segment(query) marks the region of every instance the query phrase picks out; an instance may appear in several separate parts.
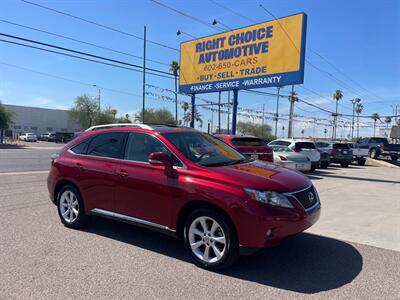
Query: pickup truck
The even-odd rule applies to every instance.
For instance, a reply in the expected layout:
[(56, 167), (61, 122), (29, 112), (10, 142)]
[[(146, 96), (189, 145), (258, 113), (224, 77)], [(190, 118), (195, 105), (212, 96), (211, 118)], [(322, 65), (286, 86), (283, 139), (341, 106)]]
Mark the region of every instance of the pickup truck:
[(365, 165), (366, 159), (369, 155), (369, 149), (359, 147), (358, 144), (349, 143), (349, 146), (352, 150), (353, 156), (353, 160), (357, 161), (358, 165), (362, 165), (361, 166)]
[(391, 159), (395, 161), (400, 157), (400, 144), (390, 144), (387, 138), (381, 137), (368, 137), (364, 138), (358, 143), (354, 146), (363, 149), (368, 149), (369, 157), (374, 158), (379, 158), (379, 156), (390, 156)]

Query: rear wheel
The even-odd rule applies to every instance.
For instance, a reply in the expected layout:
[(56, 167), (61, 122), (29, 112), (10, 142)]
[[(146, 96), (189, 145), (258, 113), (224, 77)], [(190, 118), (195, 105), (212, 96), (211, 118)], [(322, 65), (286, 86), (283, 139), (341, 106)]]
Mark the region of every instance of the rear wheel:
[(358, 165), (363, 166), (365, 165), (366, 160), (364, 159), (358, 159), (357, 161)]
[(369, 155), (370, 153), (370, 158), (376, 159), (378, 158), (378, 154), (376, 149), (374, 148), (371, 149)]
[(349, 163), (341, 163), (341, 167), (346, 168), (349, 166)]
[(204, 208), (193, 211), (188, 218), (185, 224), (184, 233), (184, 242), (186, 248), (197, 266), (210, 270), (216, 270), (228, 267), (234, 263), (238, 257), (239, 253), (239, 246), (236, 232), (231, 221), (222, 214), (211, 209)]
[(82, 199), (78, 190), (74, 186), (70, 185), (66, 185), (62, 187), (58, 195), (57, 204), (59, 216), (62, 222), (66, 227), (73, 228), (78, 228), (84, 225), (87, 221), (87, 217), (85, 213)]
[(329, 165), (329, 163), (327, 162), (321, 162), (320, 168), (321, 167), (323, 169), (327, 169)]
[(316, 166), (314, 165), (312, 165), (310, 171), (315, 171), (316, 170)]
[(391, 155), (390, 158), (391, 156), (391, 160), (396, 161), (397, 161), (399, 157), (397, 156), (399, 155)]

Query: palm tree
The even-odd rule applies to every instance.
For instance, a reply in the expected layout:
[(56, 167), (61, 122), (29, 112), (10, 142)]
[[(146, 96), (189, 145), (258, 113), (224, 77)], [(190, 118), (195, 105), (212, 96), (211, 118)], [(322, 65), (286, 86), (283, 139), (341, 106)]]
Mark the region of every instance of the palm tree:
[(284, 136), (285, 126), (282, 126), (281, 130), (282, 128), (282, 136), (284, 139)]
[(355, 111), (357, 114), (357, 142), (359, 138), (359, 116), (360, 114), (363, 110), (363, 104), (359, 102), (360, 103), (356, 103), (355, 107)]
[(328, 131), (326, 128), (325, 128), (323, 132), (324, 132), (325, 138), (326, 140), (326, 135)]
[(384, 120), (384, 121), (387, 125), (387, 129), (389, 125), (392, 121), (392, 118), (390, 116), (386, 116)]
[(305, 130), (303, 128), (301, 131), (302, 137), (304, 137), (304, 134)]
[(343, 92), (340, 90), (336, 90), (334, 94), (333, 93), (333, 98), (336, 102), (336, 106), (334, 122), (334, 128), (332, 138), (333, 140), (336, 139), (336, 131), (337, 123), (338, 107), (338, 103), (343, 97)]
[(380, 115), (377, 113), (373, 113), (371, 116), (371, 117), (374, 121), (374, 132), (373, 136), (375, 137), (376, 122), (379, 120), (380, 120)]
[(179, 63), (176, 61), (174, 59), (170, 65), (170, 72), (174, 75), (175, 83), (175, 116), (176, 122), (178, 125), (178, 91), (177, 82), (179, 67)]
[[(197, 111), (195, 111), (194, 118), (195, 122), (200, 122), (200, 123), (199, 127), (202, 128), (203, 124), (203, 122), (201, 114)], [(192, 117), (191, 114), (191, 110), (188, 111), (190, 112), (185, 113), (183, 120), (184, 121), (184, 125), (187, 126), (190, 122)]]
[[(186, 102), (183, 102), (182, 106), (181, 106), (184, 111), (184, 115), (183, 120), (185, 127), (187, 124), (187, 123), (185, 119), (186, 117), (186, 113), (189, 109), (190, 108), (189, 103), (185, 101)], [(190, 122), (190, 119), (189, 120)]]

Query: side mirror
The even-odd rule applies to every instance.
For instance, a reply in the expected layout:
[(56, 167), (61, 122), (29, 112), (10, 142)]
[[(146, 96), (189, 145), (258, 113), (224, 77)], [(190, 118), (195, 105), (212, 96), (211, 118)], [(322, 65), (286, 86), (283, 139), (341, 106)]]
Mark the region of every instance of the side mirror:
[(173, 171), (173, 162), (172, 158), (165, 153), (163, 152), (154, 152), (150, 154), (148, 158), (150, 164), (154, 165), (163, 166), (165, 167), (165, 174), (169, 176), (172, 175)]

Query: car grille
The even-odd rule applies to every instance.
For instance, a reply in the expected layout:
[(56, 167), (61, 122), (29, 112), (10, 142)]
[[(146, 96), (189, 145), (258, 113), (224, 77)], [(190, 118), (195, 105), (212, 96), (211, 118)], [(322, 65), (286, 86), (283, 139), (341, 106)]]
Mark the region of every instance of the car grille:
[[(305, 209), (307, 209), (315, 205), (318, 201), (318, 197), (315, 190), (313, 186), (312, 186), (307, 189), (299, 192), (293, 193), (292, 194), (301, 204)], [(312, 196), (309, 195), (313, 194), (312, 195)]]

